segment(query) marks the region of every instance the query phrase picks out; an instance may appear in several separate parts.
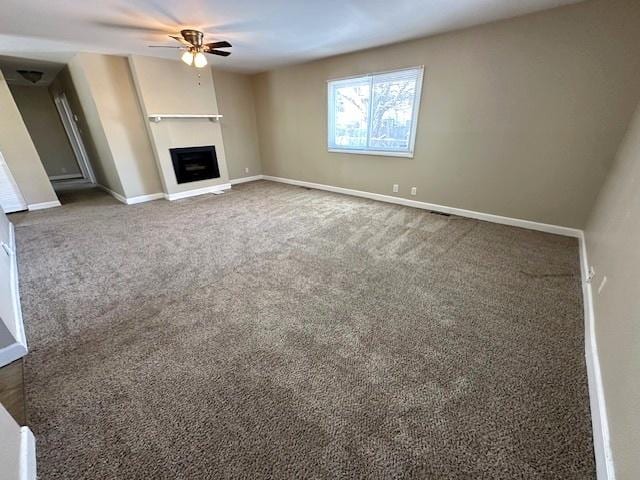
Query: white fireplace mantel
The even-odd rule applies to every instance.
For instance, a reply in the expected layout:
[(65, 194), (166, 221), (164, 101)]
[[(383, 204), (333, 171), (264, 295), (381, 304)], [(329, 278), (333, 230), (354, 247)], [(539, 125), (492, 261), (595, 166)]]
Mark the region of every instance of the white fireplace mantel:
[(151, 120), (157, 123), (164, 119), (172, 118), (177, 119), (186, 119), (201, 118), (208, 119), (211, 121), (216, 121), (224, 116), (220, 114), (149, 114), (148, 116), (149, 120)]

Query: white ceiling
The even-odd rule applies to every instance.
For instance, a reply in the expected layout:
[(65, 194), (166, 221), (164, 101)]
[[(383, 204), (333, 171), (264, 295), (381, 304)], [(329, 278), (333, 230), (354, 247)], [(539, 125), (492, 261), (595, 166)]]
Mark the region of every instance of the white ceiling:
[(231, 56), (226, 58), (213, 57), (213, 64), (222, 68), (255, 72), (279, 66), (362, 49), (452, 30), (573, 3), (579, 0), (242, 0), (3, 0), (0, 18), (0, 54), (64, 62), (78, 51), (85, 51), (120, 54), (138, 54), (176, 58), (176, 50), (147, 48), (151, 44), (176, 44), (165, 36), (188, 26), (207, 32), (207, 41), (228, 40), (234, 45)]

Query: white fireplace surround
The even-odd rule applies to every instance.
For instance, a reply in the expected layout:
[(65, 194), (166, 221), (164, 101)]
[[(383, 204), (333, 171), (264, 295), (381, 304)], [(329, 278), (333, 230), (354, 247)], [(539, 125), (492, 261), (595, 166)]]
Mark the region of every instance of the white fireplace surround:
[[(223, 117), (218, 111), (212, 74), (210, 69), (194, 69), (174, 60), (170, 60), (138, 56), (130, 56), (129, 61), (132, 75), (163, 189), (162, 196), (169, 200), (174, 200), (209, 193), (218, 193), (230, 188), (222, 131), (220, 121)], [(220, 174), (218, 178), (206, 179), (185, 183), (178, 183), (169, 149), (177, 148), (207, 146), (214, 145)], [(126, 204), (135, 199), (125, 199)]]

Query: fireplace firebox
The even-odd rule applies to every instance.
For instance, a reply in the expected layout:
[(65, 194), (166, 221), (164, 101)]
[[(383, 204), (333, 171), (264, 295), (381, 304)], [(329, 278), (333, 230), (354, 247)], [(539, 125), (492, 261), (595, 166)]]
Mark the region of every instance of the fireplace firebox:
[(215, 147), (211, 146), (187, 147), (183, 148), (170, 148), (170, 152), (177, 183), (180, 184), (210, 179), (219, 178), (220, 176)]

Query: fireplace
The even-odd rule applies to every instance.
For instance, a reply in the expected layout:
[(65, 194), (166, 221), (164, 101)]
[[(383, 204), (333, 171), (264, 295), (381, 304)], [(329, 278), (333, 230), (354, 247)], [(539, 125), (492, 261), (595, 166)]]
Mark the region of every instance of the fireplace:
[(198, 147), (174, 148), (169, 149), (171, 156), (177, 183), (180, 184), (210, 179), (219, 178), (220, 176), (216, 153), (215, 146), (200, 146)]

